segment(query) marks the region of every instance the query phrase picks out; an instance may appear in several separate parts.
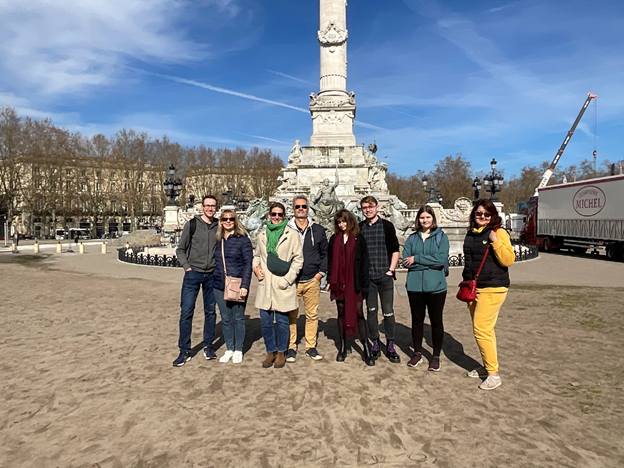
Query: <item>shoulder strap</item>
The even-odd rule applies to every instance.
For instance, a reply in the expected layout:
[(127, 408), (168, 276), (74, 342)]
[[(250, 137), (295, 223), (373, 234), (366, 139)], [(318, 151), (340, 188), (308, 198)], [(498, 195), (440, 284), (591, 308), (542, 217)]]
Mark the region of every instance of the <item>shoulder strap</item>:
[(490, 246), (490, 243), (488, 242), (485, 253), (482, 260), (478, 270), (474, 279), (476, 281), (477, 281), (483, 266), (488, 254)]
[(221, 239), (221, 245), (222, 259), (223, 263), (224, 271), (225, 276), (227, 276), (227, 272), (225, 260), (224, 251), (224, 239)]
[(439, 250), (440, 244), (442, 237), (443, 232), (441, 231), (439, 231), (436, 235), (436, 243)]
[(187, 249), (187, 253), (191, 251), (193, 237), (196, 230), (197, 224), (197, 220), (194, 216), (189, 222), (190, 229), (189, 236), (189, 243)]

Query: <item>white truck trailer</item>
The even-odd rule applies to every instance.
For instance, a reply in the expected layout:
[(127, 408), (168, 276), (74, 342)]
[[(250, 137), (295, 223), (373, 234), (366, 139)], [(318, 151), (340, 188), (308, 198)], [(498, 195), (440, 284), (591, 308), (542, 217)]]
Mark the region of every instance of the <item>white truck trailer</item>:
[(562, 248), (570, 249), (578, 253), (585, 252), (589, 249), (604, 247), (607, 257), (611, 259), (624, 259), (624, 175), (617, 175), (539, 188), (537, 197), (533, 197), (530, 201), (528, 215), (521, 234), (521, 241), (532, 245), (536, 245), (546, 251)]

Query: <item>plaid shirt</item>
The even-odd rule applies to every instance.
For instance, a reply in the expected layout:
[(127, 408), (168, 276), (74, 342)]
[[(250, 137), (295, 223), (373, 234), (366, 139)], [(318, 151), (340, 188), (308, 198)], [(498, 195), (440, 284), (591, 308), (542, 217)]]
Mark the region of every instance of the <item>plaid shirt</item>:
[(383, 226), (381, 218), (379, 218), (374, 224), (370, 225), (366, 222), (362, 225), (361, 231), (366, 241), (369, 257), (370, 265), (369, 270), (371, 279), (377, 279), (382, 277), (389, 269), (389, 262)]

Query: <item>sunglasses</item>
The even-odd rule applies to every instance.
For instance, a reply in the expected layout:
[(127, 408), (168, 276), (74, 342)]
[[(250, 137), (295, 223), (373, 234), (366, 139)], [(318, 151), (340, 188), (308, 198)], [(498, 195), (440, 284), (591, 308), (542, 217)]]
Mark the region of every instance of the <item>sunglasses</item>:
[(476, 213), (475, 211), (475, 217), (484, 218), (491, 218), (492, 215), (488, 213), (482, 212), (477, 211)]
[(294, 208), (297, 209), (307, 209), (308, 207), (307, 203), (302, 205), (295, 205)]
[(221, 222), (234, 222), (235, 220), (235, 218), (233, 217), (223, 217), (225, 218), (221, 218)]
[(272, 217), (284, 217), (284, 213), (276, 212), (271, 212), (270, 215)]

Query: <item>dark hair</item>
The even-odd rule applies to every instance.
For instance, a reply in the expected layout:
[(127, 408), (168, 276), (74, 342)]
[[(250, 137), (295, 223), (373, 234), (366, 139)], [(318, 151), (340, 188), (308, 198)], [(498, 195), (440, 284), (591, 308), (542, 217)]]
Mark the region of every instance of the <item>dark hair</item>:
[(479, 207), (483, 207), (487, 213), (489, 213), (491, 216), (490, 220), (487, 226), (494, 229), (502, 226), (502, 220), (500, 216), (496, 207), (492, 201), (488, 199), (481, 199), (476, 202), (470, 214), (470, 218), (468, 230), (473, 229), (477, 227), (476, 222), (475, 213)]
[(218, 201), (216, 197), (216, 196), (209, 194), (208, 195), (204, 195), (202, 199), (202, 205), (203, 205), (205, 200), (207, 199), (211, 199), (214, 200), (218, 207)]
[(334, 216), (334, 231), (336, 235), (341, 232), (338, 226), (338, 222), (344, 220), (347, 225), (346, 231), (350, 233), (355, 237), (359, 235), (360, 231), (359, 226), (357, 220), (353, 214), (349, 210), (345, 209), (340, 209)]
[(378, 201), (374, 196), (370, 195), (363, 197), (360, 201), (360, 206), (364, 203), (375, 204), (373, 205), (378, 205)]
[(414, 232), (420, 232), (422, 229), (419, 223), (419, 218), (421, 214), (425, 212), (431, 215), (433, 218), (432, 224), (430, 230), (432, 231), (437, 229), (437, 219), (434, 211), (432, 207), (428, 205), (423, 205), (418, 211), (416, 217), (415, 224), (413, 228)]
[(286, 215), (286, 210), (283, 204), (279, 202), (271, 202), (269, 206), (269, 215), (273, 208), (280, 208), (284, 214), (285, 217)]

